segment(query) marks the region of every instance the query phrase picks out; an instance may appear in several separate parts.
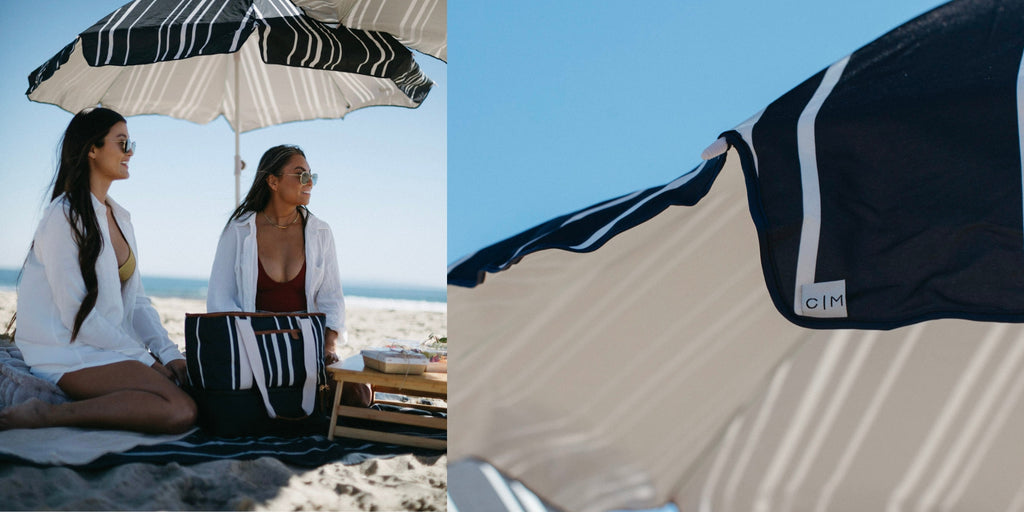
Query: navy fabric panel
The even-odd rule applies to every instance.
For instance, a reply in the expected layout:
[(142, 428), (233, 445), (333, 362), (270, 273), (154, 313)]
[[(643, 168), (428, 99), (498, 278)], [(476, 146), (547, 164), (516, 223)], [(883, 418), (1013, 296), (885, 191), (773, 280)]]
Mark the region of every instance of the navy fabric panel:
[[(852, 54), (840, 80), (817, 114), (815, 134), (822, 217), (814, 282), (846, 280), (848, 318), (828, 319), (800, 317), (793, 312), (796, 257), (802, 221), (800, 187), (795, 122), (820, 80), (820, 73), (770, 105), (752, 131), (758, 161), (756, 183), (758, 198), (750, 202), (761, 237), (766, 279), (778, 309), (793, 322), (810, 327), (890, 328), (933, 318), (954, 317), (982, 320), (1024, 321), (1024, 250), (1021, 167), (1017, 121), (1016, 82), (1024, 45), (1024, 6), (988, 0), (972, 0), (949, 3), (904, 25)], [(749, 184), (755, 170), (744, 161)], [(763, 209), (752, 208), (759, 201)]]
[[(541, 250), (554, 248), (575, 252), (590, 252), (598, 249), (616, 235), (649, 220), (670, 206), (679, 205), (692, 206), (706, 195), (724, 164), (726, 155), (722, 155), (707, 162), (697, 175), (681, 186), (670, 190), (663, 190), (669, 185), (646, 189), (625, 200), (629, 195), (606, 201), (551, 220), (479, 251), (450, 268), (448, 274), (448, 284), (467, 287), (473, 287), (483, 282), (486, 272), (499, 272), (518, 262), (523, 256)], [(589, 240), (603, 228), (610, 228), (598, 238), (582, 248), (574, 248)], [(574, 217), (589, 210), (593, 212), (575, 221), (567, 222)]]
[(803, 218), (801, 177), (797, 149), (797, 125), (800, 114), (817, 89), (824, 75), (821, 71), (784, 95), (768, 106), (753, 129), (753, 138), (758, 151), (757, 180), (748, 181), (748, 187), (754, 186), (753, 192), (760, 198), (760, 210), (753, 213), (762, 245), (772, 247), (771, 251), (762, 252), (763, 264), (768, 268), (765, 274), (769, 282), (769, 289), (776, 289), (785, 297), (792, 297), (794, 292), (795, 272)]
[(235, 49), (241, 45), (257, 26), (257, 19), (249, 12), (253, 0), (222, 0), (215, 2), (203, 0), (189, 0), (184, 2), (142, 1), (132, 9), (129, 3), (113, 12), (80, 34), (84, 57), (92, 66), (113, 65), (133, 65), (181, 59), (199, 55), (212, 55), (230, 52), (237, 34), (239, 38)]
[(77, 40), (65, 46), (60, 52), (59, 52), (38, 68), (31, 73), (28, 78), (29, 86), (25, 94), (30, 94), (44, 81), (48, 79), (56, 73), (57, 69), (68, 61), (77, 43)]

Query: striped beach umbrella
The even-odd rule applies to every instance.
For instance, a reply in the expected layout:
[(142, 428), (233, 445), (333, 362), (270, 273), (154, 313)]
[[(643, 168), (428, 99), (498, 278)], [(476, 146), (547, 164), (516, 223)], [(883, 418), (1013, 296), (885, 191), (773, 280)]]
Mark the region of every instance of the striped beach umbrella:
[(683, 510), (767, 511), (782, 510), (1016, 510), (1024, 503), (1024, 128), (1024, 3), (993, 0), (956, 0), (924, 14), (817, 73), (720, 138), (694, 170), (665, 185), (635, 192), (562, 216), (463, 258), (449, 268), (450, 372), (460, 380), (449, 395), (449, 407), (459, 413), (451, 428), (450, 460), (483, 461), (505, 475), (499, 482), (521, 482), (560, 510), (589, 510), (650, 507), (672, 500)]
[(236, 203), (239, 195), (240, 162), (238, 134), (263, 127), (299, 120), (344, 117), (348, 112), (368, 106), (387, 105), (415, 108), (424, 100), (433, 84), (421, 71), (406, 43), (442, 60), (446, 57), (446, 0), (417, 0), (397, 3), (380, 0), (343, 1), (235, 0), (135, 0), (111, 13), (86, 30), (29, 76), (28, 99), (56, 105), (71, 112), (101, 104), (125, 115), (160, 114), (204, 124), (223, 115), (236, 133)]

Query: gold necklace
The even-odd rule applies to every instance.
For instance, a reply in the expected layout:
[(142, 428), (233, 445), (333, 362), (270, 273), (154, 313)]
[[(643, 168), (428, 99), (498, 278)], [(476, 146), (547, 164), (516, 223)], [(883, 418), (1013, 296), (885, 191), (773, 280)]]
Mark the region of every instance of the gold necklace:
[(299, 213), (297, 209), (292, 221), (286, 224), (282, 225), (276, 224), (264, 211), (262, 213), (266, 220), (273, 226), (279, 229), (285, 229), (296, 222), (299, 217)]

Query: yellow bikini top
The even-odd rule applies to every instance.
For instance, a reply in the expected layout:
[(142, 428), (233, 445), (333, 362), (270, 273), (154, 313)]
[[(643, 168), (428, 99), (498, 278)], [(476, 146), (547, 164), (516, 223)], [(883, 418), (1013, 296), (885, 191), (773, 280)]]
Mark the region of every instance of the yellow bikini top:
[(135, 271), (136, 267), (136, 262), (134, 254), (129, 246), (129, 251), (128, 258), (123, 265), (119, 266), (119, 274), (120, 280), (123, 284), (130, 278)]

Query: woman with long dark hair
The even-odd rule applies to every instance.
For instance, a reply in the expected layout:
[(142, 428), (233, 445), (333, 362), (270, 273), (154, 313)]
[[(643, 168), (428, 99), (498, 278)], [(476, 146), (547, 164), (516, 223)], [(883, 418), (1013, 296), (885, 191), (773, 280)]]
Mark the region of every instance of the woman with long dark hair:
[(134, 430), (153, 433), (181, 433), (194, 426), (197, 406), (176, 384), (186, 381), (185, 360), (162, 326), (158, 315), (145, 295), (137, 267), (137, 247), (128, 212), (107, 195), (112, 182), (129, 178), (128, 164), (135, 148), (123, 116), (109, 109), (97, 108), (80, 111), (70, 122), (61, 141), (60, 161), (53, 183), (53, 194), (35, 233), (18, 288), (16, 342), (33, 374), (57, 384), (74, 402), (54, 405), (36, 399), (0, 411), (0, 429), (54, 426), (75, 426)]
[[(209, 281), (207, 312), (243, 311), (291, 312), (321, 312), (326, 314), (325, 352), (327, 364), (338, 362), (337, 343), (346, 344), (345, 307), (333, 234), (328, 224), (311, 213), (307, 207), (318, 175), (311, 171), (303, 151), (296, 145), (280, 145), (268, 149), (261, 158), (251, 187), (242, 203), (232, 213), (219, 241)], [(346, 388), (346, 403), (369, 403), (369, 388)]]

